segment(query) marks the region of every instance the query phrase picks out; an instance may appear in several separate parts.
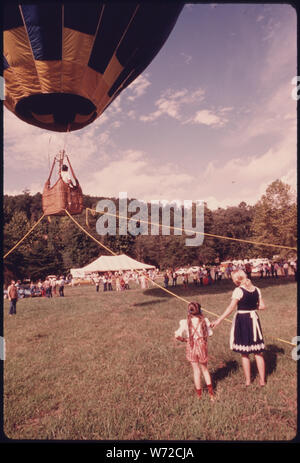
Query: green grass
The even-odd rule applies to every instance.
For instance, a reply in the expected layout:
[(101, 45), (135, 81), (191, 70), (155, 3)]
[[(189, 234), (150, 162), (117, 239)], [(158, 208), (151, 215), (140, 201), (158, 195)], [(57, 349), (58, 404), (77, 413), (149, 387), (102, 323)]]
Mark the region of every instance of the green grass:
[[(230, 324), (224, 321), (209, 340), (209, 365), (216, 393), (216, 403), (211, 403), (206, 392), (200, 401), (194, 393), (191, 368), (185, 359), (185, 345), (172, 339), (180, 320), (186, 316), (186, 304), (155, 287), (143, 291), (135, 288), (123, 292), (96, 293), (93, 286), (85, 286), (65, 289), (66, 297), (26, 299), (18, 301), (16, 317), (8, 317), (8, 301), (5, 302), (4, 332), (6, 343), (6, 359), (4, 363), (4, 430), (7, 438), (14, 439), (103, 440), (255, 440), (291, 440), (296, 436), (297, 408), (297, 363), (291, 359), (292, 346), (278, 341), (279, 337), (290, 342), (297, 333), (296, 284), (292, 279), (282, 279), (257, 281), (268, 309), (260, 314), (266, 345), (267, 386), (259, 388), (256, 369), (253, 364), (253, 384), (245, 390), (239, 355), (229, 351)], [(210, 287), (190, 288), (186, 291), (180, 286), (173, 291), (186, 299), (199, 301), (206, 310), (218, 314), (222, 313), (229, 302), (233, 286), (231, 281), (224, 281)], [(215, 317), (206, 313), (212, 321)]]

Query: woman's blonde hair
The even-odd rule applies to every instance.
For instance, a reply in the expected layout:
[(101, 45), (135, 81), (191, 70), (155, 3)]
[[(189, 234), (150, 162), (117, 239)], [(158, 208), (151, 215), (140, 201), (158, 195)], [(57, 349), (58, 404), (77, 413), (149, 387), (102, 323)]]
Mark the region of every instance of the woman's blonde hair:
[(251, 282), (247, 277), (246, 273), (243, 270), (239, 269), (240, 270), (235, 270), (231, 272), (231, 276), (233, 281), (239, 286), (244, 285), (247, 287), (249, 287), (251, 286)]

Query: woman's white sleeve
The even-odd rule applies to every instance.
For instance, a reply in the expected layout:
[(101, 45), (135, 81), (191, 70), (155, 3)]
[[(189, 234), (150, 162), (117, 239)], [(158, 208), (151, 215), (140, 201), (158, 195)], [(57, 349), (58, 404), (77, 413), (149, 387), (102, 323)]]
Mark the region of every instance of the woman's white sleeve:
[(236, 299), (239, 300), (243, 297), (243, 293), (241, 289), (242, 288), (236, 287), (238, 288), (235, 288), (232, 294), (232, 299)]

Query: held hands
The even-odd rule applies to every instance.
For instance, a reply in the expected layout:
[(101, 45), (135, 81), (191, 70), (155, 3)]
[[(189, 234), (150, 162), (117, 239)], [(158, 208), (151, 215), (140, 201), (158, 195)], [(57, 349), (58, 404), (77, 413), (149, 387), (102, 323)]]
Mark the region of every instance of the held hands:
[(220, 322), (220, 319), (219, 319), (215, 320), (216, 321), (210, 323), (211, 328), (213, 329), (220, 324), (221, 320)]
[(187, 339), (180, 336), (178, 336), (175, 338), (179, 341), (183, 342), (187, 342)]

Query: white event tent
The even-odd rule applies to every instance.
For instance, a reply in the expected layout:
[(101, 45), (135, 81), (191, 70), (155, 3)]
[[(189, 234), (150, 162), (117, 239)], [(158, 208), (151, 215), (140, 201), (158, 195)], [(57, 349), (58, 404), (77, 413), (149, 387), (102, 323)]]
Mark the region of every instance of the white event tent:
[(101, 256), (97, 259), (89, 264), (81, 268), (77, 269), (71, 269), (70, 272), (74, 278), (81, 278), (89, 274), (99, 272), (117, 271), (138, 270), (142, 270), (155, 269), (155, 266), (150, 265), (139, 262), (128, 256), (124, 254), (114, 256)]

